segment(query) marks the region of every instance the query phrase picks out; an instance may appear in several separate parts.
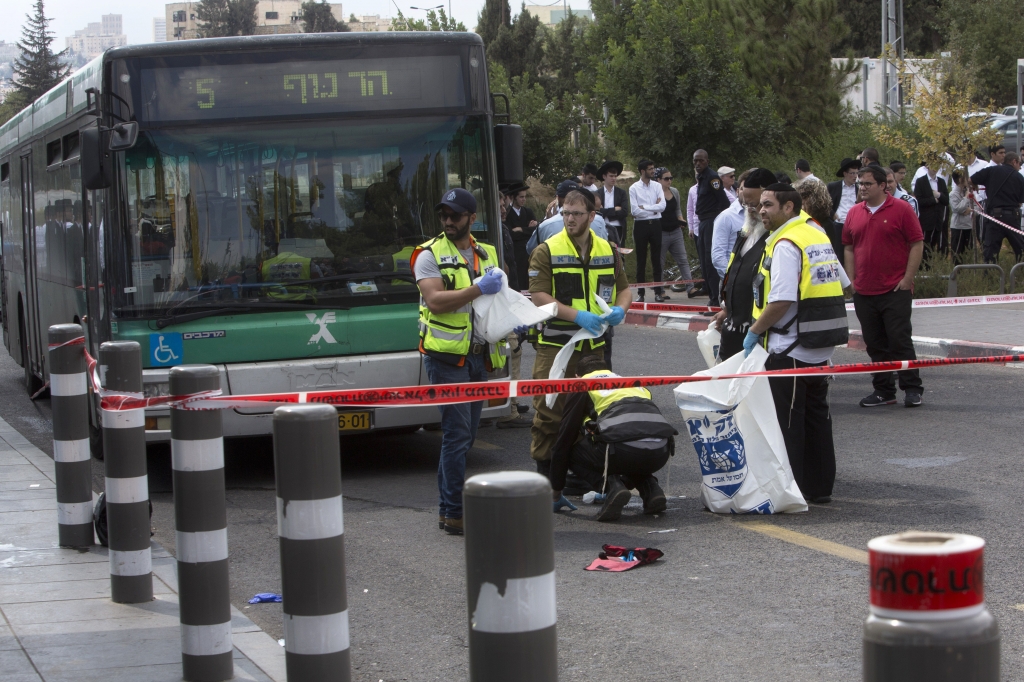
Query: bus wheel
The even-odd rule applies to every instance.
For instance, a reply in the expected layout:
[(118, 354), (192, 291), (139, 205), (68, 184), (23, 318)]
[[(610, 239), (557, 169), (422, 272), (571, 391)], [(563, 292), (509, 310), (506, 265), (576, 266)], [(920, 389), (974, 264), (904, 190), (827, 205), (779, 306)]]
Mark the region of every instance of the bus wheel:
[(42, 389), (43, 385), (42, 380), (35, 376), (32, 370), (29, 353), (23, 316), (19, 315), (19, 324), (21, 352), (24, 369), (26, 390), (29, 396), (33, 397)]

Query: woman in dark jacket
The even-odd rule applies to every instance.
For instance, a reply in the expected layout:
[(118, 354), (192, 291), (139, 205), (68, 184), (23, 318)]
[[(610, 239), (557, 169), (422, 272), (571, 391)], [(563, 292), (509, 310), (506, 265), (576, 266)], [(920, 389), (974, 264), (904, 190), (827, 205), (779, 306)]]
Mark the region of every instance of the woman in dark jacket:
[(926, 260), (932, 249), (941, 249), (943, 241), (942, 237), (946, 211), (949, 205), (949, 192), (945, 180), (937, 175), (937, 164), (930, 164), (927, 168), (927, 172), (914, 183), (914, 195), (918, 202), (920, 213), (920, 222), (924, 235), (925, 256)]

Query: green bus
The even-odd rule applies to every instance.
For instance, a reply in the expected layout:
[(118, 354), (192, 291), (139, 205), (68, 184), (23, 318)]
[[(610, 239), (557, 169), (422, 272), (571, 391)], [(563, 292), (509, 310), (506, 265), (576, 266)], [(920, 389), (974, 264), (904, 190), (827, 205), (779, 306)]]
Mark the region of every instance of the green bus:
[[(450, 187), (469, 188), (480, 203), (473, 236), (502, 250), (498, 183), (522, 179), (521, 134), (517, 126), (498, 124), (488, 84), (482, 40), (472, 33), (283, 34), (279, 35), (182, 41), (111, 49), (70, 76), (0, 128), (0, 227), (3, 249), (0, 273), (3, 342), (24, 369), (28, 391), (36, 394), (47, 380), (47, 328), (56, 323), (81, 322), (91, 354), (106, 340), (134, 340), (141, 344), (146, 395), (166, 395), (170, 366), (201, 363), (219, 366), (223, 392), (236, 394), (401, 386), (428, 383), (418, 350), (418, 293), (408, 265), (413, 248), (443, 230), (433, 207)], [(440, 420), (437, 408), (428, 406), (369, 409), (339, 413), (339, 430), (414, 429)], [(273, 404), (225, 411), (225, 436), (269, 434)], [(169, 441), (169, 410), (146, 410), (147, 440)], [(507, 401), (486, 405), (484, 416), (496, 416), (510, 409)]]

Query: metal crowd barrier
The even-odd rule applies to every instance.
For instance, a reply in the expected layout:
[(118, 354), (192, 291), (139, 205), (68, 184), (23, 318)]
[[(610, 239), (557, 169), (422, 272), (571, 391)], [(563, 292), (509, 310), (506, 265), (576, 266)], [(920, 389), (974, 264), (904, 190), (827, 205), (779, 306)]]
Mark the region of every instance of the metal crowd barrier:
[(999, 271), (1000, 277), (999, 295), (1005, 294), (1005, 285), (1006, 275), (1003, 269), (999, 265), (993, 264), (962, 264), (955, 266), (949, 276), (949, 282), (947, 290), (947, 296), (952, 297), (957, 295), (957, 272), (963, 270), (972, 270), (995, 269)]

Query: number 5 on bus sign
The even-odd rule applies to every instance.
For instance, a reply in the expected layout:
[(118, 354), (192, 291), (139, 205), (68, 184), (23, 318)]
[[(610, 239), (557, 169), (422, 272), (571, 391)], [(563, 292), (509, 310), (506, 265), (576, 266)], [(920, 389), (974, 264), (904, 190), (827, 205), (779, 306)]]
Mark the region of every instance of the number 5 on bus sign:
[(149, 359), (152, 366), (158, 367), (179, 365), (183, 363), (183, 339), (181, 333), (168, 333), (150, 333), (149, 346)]

